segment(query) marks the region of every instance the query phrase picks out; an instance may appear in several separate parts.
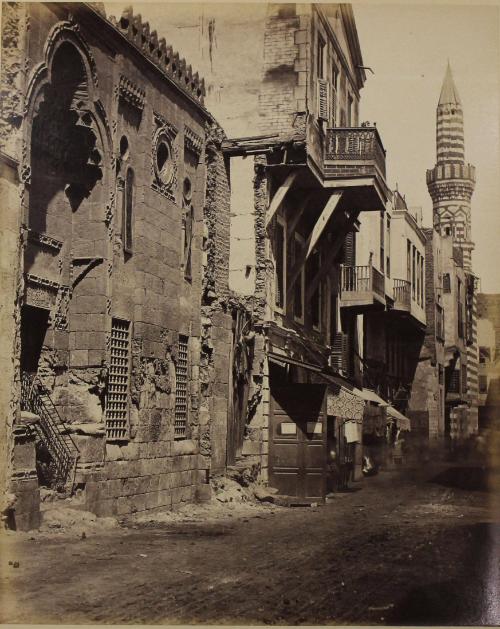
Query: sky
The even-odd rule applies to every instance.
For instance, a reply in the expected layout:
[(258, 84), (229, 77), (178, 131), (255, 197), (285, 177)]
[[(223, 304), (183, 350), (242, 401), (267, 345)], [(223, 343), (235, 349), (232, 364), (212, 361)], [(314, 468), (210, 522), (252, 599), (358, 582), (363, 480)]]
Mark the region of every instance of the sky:
[[(367, 81), (361, 93), (360, 119), (376, 122), (387, 152), (387, 177), (389, 186), (405, 195), (408, 205), (422, 207), (425, 225), (432, 225), (432, 206), (425, 182), (426, 170), (433, 167), (436, 159), (435, 136), (436, 108), (448, 59), (462, 101), (464, 116), (466, 161), (476, 166), (476, 187), (472, 200), (472, 237), (477, 247), (472, 257), (474, 270), (481, 277), (481, 292), (500, 292), (500, 53), (500, 5), (425, 2), (421, 4), (401, 3), (384, 4), (370, 0), (353, 5), (364, 62), (374, 73), (367, 71)], [(256, 118), (265, 3), (164, 3), (134, 2), (134, 13), (141, 13), (143, 18), (204, 76), (210, 77), (206, 104), (222, 124), (229, 136), (248, 135), (249, 122)], [(208, 20), (215, 19), (215, 38), (210, 55), (207, 33)], [(125, 3), (105, 3), (107, 13), (119, 16)], [(242, 105), (242, 90), (247, 94)]]

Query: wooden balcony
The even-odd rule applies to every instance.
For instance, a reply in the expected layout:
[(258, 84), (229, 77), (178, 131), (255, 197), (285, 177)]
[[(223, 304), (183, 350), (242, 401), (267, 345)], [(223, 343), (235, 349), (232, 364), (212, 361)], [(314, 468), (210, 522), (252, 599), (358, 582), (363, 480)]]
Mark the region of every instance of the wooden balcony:
[(349, 266), (341, 265), (340, 290), (340, 306), (362, 312), (372, 310), (383, 310), (386, 304), (385, 295), (385, 279), (383, 274), (371, 265), (361, 266)]
[(394, 279), (394, 305), (393, 309), (399, 311), (407, 312), (411, 312), (411, 284), (408, 280)]
[(376, 127), (360, 127), (358, 128), (331, 128), (326, 131), (324, 159), (324, 174), (325, 180), (335, 180), (347, 186), (358, 188), (358, 198), (362, 205), (361, 210), (381, 210), (380, 203), (388, 198), (388, 188), (385, 180), (386, 174), (386, 162), (385, 151)]

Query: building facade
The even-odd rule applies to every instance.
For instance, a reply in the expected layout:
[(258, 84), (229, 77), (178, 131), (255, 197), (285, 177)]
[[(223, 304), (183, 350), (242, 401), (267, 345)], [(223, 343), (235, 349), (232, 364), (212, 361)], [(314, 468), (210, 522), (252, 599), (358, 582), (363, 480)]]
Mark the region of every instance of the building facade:
[(327, 492), (328, 451), (335, 449), (341, 465), (360, 473), (363, 416), (367, 398), (363, 392), (357, 326), (357, 311), (346, 304), (341, 286), (344, 261), (352, 260), (353, 234), (365, 213), (383, 213), (390, 193), (385, 182), (385, 153), (376, 127), (359, 122), (359, 96), (365, 77), (352, 9), (349, 5), (270, 5), (264, 27), (263, 69), (259, 95), (259, 124), (245, 138), (231, 138), (224, 143), (225, 154), (230, 158), (232, 210), (254, 247), (239, 273), (231, 274), (231, 286), (236, 293), (246, 295), (252, 311), (252, 324), (255, 335), (248, 408), (241, 452), (247, 466), (253, 460), (260, 469), (260, 477), (292, 500), (322, 500)]
[(129, 9), (118, 20), (107, 19), (100, 4), (2, 4), (4, 37), (2, 80), (8, 94), (2, 121), (2, 183), (9, 200), (6, 231), (2, 236), (2, 279), (7, 299), (2, 314), (2, 331), (9, 340), (2, 408), (5, 488), (16, 497), (13, 512), (18, 529), (37, 525), (38, 484), (64, 489), (83, 489), (88, 508), (100, 515), (117, 515), (208, 497), (210, 470), (224, 468), (228, 376), (227, 355), (231, 345), (232, 316), (228, 308), (229, 192), (226, 165), (221, 150), (223, 133), (203, 105), (205, 83), (191, 67)]

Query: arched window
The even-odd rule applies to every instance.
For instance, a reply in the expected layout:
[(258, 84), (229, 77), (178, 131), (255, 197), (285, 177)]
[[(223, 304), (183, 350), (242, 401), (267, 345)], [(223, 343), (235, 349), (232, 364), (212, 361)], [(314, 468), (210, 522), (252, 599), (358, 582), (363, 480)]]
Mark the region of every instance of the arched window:
[(192, 278), (192, 244), (193, 234), (194, 210), (191, 203), (192, 199), (192, 187), (190, 179), (186, 177), (183, 183), (183, 232), (182, 255), (182, 264), (184, 271), (184, 275), (185, 279), (190, 281)]
[(134, 192), (134, 174), (133, 169), (129, 168), (126, 175), (125, 182), (123, 200), (122, 234), (123, 244), (124, 250), (128, 253), (132, 253), (133, 249), (133, 214)]
[(184, 233), (183, 252), (183, 259), (184, 275), (185, 279), (190, 280), (192, 279), (192, 265), (191, 261), (192, 257), (192, 249), (193, 227), (194, 218), (193, 207), (190, 205), (184, 208), (184, 221), (183, 229)]

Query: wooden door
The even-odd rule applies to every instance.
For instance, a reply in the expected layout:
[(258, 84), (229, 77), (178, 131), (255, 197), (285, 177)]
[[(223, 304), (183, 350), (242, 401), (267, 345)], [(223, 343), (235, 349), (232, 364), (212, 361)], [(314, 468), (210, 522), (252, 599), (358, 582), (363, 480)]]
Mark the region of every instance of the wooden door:
[(291, 384), (285, 386), (271, 387), (270, 424), (269, 479), (271, 486), (277, 488), (280, 494), (306, 500), (323, 500), (326, 493), (326, 452), (325, 385)]

